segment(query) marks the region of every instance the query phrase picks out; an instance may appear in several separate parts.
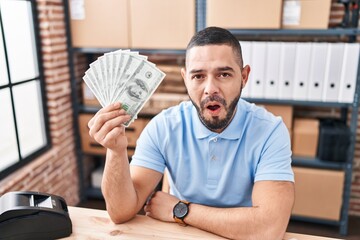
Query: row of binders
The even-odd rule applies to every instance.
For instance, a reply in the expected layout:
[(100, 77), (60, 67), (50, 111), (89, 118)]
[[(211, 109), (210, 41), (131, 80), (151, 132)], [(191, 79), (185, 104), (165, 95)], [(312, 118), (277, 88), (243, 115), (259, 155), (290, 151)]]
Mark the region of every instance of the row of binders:
[(289, 100), (353, 103), (358, 72), (359, 54), (359, 43), (335, 43), (301, 42), (270, 42), (240, 41), (243, 56), (244, 66), (248, 64), (251, 68), (248, 82), (243, 90), (242, 95), (243, 98)]

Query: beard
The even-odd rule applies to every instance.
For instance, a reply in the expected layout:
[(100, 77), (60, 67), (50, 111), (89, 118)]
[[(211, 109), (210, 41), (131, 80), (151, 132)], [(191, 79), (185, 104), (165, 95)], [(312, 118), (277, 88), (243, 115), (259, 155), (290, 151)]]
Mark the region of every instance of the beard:
[[(239, 94), (239, 95), (234, 98), (230, 103), (229, 106), (227, 103), (225, 99), (220, 97), (217, 95), (213, 95), (206, 98), (202, 101), (200, 102), (200, 106), (199, 106), (190, 98), (197, 111), (199, 118), (201, 121), (209, 130), (214, 131), (223, 129), (228, 126), (232, 119), (233, 118), (236, 107), (241, 95), (241, 90)], [(222, 118), (216, 117), (218, 116), (209, 118), (211, 119), (206, 119), (204, 115), (205, 105), (211, 101), (216, 101), (220, 103), (224, 106), (226, 113), (225, 117), (221, 119)]]

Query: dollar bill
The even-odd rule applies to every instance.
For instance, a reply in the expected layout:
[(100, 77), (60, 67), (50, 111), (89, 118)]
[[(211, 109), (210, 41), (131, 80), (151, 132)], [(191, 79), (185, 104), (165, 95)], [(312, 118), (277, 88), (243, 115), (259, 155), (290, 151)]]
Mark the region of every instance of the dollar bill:
[(96, 80), (94, 80), (92, 76), (88, 71), (83, 78), (86, 84), (89, 88), (94, 94), (97, 99), (103, 108), (106, 104), (103, 99), (98, 90), (97, 91), (98, 87), (96, 85), (95, 87)]
[(165, 74), (154, 66), (154, 65), (143, 59), (141, 63), (137, 68), (135, 72), (128, 78), (126, 82), (122, 88), (118, 98), (117, 97), (116, 101), (122, 103), (122, 108), (131, 116), (130, 120), (124, 124), (127, 128), (137, 117), (137, 115), (164, 78)]
[(144, 59), (133, 54), (127, 54), (123, 57), (125, 57), (125, 63), (123, 67), (121, 75), (116, 87), (114, 90), (114, 96), (113, 100), (115, 101), (118, 99), (124, 85), (135, 72), (138, 68)]
[(92, 63), (91, 62), (90, 67), (92, 70), (91, 72), (93, 73), (94, 79), (92, 79), (96, 84), (98, 87), (97, 89), (102, 99), (102, 102), (104, 102), (106, 106), (107, 104), (108, 106), (109, 102), (106, 95), (106, 91), (105, 87), (104, 78), (105, 77), (101, 66), (99, 61), (96, 61)]
[(147, 57), (133, 51), (120, 49), (112, 52), (106, 53), (91, 64), (89, 69), (85, 73), (83, 79), (100, 103), (102, 107), (104, 107), (115, 102), (120, 102), (122, 106), (131, 117), (131, 118), (128, 122), (124, 124), (127, 128), (137, 117), (137, 115), (164, 78), (165, 74), (156, 67), (156, 65), (148, 61)]

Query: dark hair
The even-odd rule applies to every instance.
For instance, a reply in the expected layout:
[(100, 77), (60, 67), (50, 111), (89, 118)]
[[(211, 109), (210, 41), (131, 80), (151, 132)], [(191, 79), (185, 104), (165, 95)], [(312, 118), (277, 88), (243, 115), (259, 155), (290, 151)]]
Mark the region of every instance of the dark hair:
[(239, 65), (242, 69), (243, 63), (241, 47), (239, 42), (233, 34), (227, 30), (222, 28), (216, 27), (208, 27), (196, 33), (191, 39), (187, 46), (186, 52), (187, 52), (192, 48), (197, 46), (216, 45), (227, 45), (231, 47), (233, 51), (236, 58), (238, 59)]

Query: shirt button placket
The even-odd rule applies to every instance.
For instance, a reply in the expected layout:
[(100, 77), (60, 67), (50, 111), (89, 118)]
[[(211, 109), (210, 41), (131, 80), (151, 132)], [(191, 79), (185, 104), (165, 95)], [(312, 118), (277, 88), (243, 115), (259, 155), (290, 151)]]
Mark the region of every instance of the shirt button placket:
[(218, 166), (216, 153), (218, 137), (213, 137), (215, 138), (210, 139), (209, 144), (209, 163), (207, 177), (207, 184), (210, 186), (216, 186), (218, 179), (217, 177), (218, 173)]

